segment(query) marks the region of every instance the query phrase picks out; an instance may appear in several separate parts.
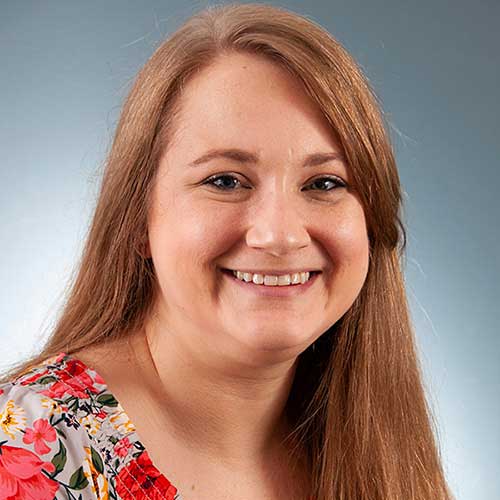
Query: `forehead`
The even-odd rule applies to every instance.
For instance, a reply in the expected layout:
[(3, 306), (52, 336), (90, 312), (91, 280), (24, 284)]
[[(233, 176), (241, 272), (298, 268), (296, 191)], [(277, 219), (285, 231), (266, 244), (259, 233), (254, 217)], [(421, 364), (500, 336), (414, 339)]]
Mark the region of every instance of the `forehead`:
[(181, 97), (178, 127), (181, 132), (176, 140), (198, 153), (202, 149), (217, 147), (239, 147), (257, 151), (272, 148), (282, 155), (284, 146), (290, 155), (301, 154), (315, 150), (339, 150), (335, 134), (317, 105), (306, 93), (300, 81), (280, 66), (259, 56), (248, 54), (232, 54), (219, 57), (215, 62), (195, 75), (185, 86)]

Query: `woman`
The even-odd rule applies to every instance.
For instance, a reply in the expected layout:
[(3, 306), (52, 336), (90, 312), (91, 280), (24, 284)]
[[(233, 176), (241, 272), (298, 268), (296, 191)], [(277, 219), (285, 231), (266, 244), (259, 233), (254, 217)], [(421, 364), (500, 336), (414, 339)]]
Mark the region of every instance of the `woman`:
[(4, 376), (0, 390), (0, 498), (55, 498), (288, 499), (449, 499), (422, 384), (400, 267), (406, 234), (400, 219), (401, 193), (396, 164), (377, 99), (355, 62), (329, 33), (311, 21), (283, 9), (260, 4), (214, 6), (195, 15), (159, 47), (140, 72), (124, 106), (107, 163), (100, 195), (76, 279), (57, 325), (41, 353), (20, 364)]

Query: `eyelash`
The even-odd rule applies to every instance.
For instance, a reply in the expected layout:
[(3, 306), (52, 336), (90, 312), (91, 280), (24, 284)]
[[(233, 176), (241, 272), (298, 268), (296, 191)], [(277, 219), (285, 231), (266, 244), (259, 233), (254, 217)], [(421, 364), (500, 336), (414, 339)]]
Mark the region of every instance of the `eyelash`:
[[(203, 184), (214, 186), (218, 190), (224, 192), (231, 191), (235, 191), (232, 189), (220, 188), (216, 185), (215, 185), (214, 181), (221, 178), (230, 178), (234, 179), (239, 182), (241, 182), (234, 175), (228, 174), (218, 174), (213, 176), (212, 176), (204, 181)], [(334, 176), (322, 176), (324, 177), (319, 177), (315, 179), (311, 184), (313, 184), (319, 180), (325, 180), (333, 182), (337, 184), (337, 188), (345, 187), (346, 183), (339, 178)], [(333, 189), (319, 190), (326, 192), (332, 191), (336, 188), (331, 188)]]

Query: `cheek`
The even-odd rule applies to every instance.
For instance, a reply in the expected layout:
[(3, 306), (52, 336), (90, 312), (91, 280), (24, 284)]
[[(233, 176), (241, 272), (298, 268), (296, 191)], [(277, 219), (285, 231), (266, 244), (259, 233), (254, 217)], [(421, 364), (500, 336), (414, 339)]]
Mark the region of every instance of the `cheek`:
[(354, 216), (339, 218), (339, 223), (330, 228), (325, 245), (329, 253), (329, 259), (331, 267), (331, 286), (332, 292), (337, 298), (342, 297), (341, 304), (337, 303), (344, 312), (350, 307), (361, 290), (367, 275), (369, 264), (369, 243), (365, 219), (363, 213), (355, 212)]
[[(223, 210), (209, 210), (202, 204), (191, 203), (188, 198), (184, 203), (178, 199), (174, 199), (172, 203), (155, 212), (149, 226), (149, 237), (152, 256), (158, 273), (178, 276), (213, 271), (214, 260), (222, 254), (232, 228), (234, 228), (236, 220), (229, 218)], [(233, 212), (227, 211), (227, 215)]]
[(359, 218), (354, 218), (341, 222), (334, 230), (335, 251), (340, 262), (347, 266), (362, 267), (361, 271), (367, 267), (369, 252), (369, 246), (368, 237), (364, 220)]

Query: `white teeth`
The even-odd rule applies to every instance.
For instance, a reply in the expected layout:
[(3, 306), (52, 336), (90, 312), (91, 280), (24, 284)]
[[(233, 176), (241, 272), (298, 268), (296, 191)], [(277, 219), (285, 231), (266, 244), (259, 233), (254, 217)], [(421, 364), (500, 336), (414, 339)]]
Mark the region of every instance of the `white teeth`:
[(302, 272), (276, 276), (278, 275), (272, 275), (254, 274), (246, 272), (237, 271), (233, 271), (233, 273), (237, 279), (247, 282), (251, 281), (255, 284), (267, 286), (284, 286), (296, 284), (304, 284), (310, 277), (310, 272)]
[(278, 283), (278, 276), (271, 276), (265, 275), (264, 278), (264, 284), (267, 285), (276, 286)]
[(291, 281), (291, 276), (289, 275), (283, 275), (278, 277), (278, 281), (277, 282), (279, 286), (290, 285)]
[(258, 284), (262, 284), (264, 281), (264, 276), (259, 274), (253, 274), (253, 275), (252, 279), (253, 283)]

